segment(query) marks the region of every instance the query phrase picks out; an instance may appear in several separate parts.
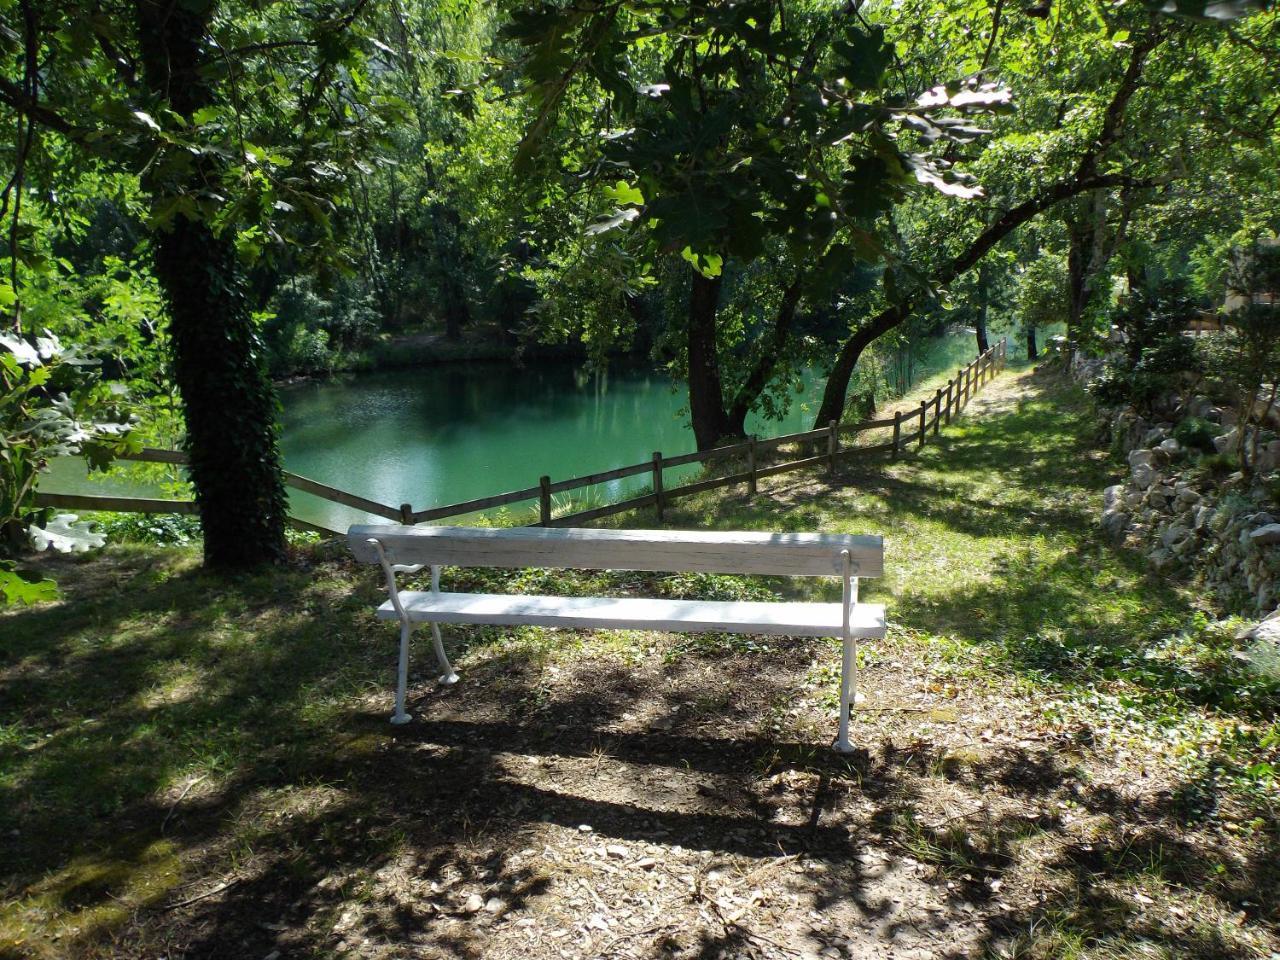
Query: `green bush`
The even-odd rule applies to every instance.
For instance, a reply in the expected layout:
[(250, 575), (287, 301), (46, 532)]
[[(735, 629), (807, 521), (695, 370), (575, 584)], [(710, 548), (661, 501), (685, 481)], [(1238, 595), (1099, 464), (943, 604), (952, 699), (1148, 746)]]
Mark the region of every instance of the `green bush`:
[(1211, 453), (1215, 451), (1213, 440), (1219, 429), (1218, 425), (1204, 419), (1195, 417), (1187, 417), (1175, 426), (1172, 436), (1184, 447)]
[(109, 542), (126, 542), (165, 545), (186, 545), (201, 538), (199, 519), (193, 515), (117, 513), (102, 513), (95, 515), (94, 519)]
[(1229, 453), (1213, 453), (1202, 456), (1197, 463), (1198, 468), (1214, 476), (1224, 476), (1236, 471), (1239, 466), (1238, 461), (1235, 456)]
[(1130, 405), (1148, 412), (1161, 396), (1184, 387), (1188, 377), (1201, 375), (1201, 363), (1194, 342), (1183, 334), (1189, 320), (1197, 314), (1196, 306), (1181, 284), (1172, 283), (1150, 290), (1135, 290), (1110, 318), (1124, 332), (1126, 339), (1124, 350), (1107, 362), (1104, 372), (1091, 387), (1094, 394), (1104, 405)]

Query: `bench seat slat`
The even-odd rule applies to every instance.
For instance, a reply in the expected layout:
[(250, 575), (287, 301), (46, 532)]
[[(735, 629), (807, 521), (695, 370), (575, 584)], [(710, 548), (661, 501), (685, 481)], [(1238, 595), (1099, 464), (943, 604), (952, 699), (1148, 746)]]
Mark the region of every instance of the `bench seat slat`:
[[(529, 625), (566, 628), (639, 629), (676, 632), (731, 632), (781, 636), (840, 637), (842, 633), (841, 603), (795, 602), (719, 601), (636, 598), (602, 598), (418, 592), (402, 591), (399, 596), (410, 619), (417, 622), (505, 625)], [(852, 610), (851, 635), (860, 638), (879, 638), (885, 635), (885, 617), (883, 604), (856, 604)], [(398, 615), (389, 600), (377, 609), (379, 619), (395, 620)]]
[(883, 570), (883, 542), (882, 537), (826, 533), (779, 533), (720, 531), (629, 530), (558, 528), (480, 528), (355, 525), (348, 532), (349, 545), (355, 557), (362, 562), (377, 562), (377, 554), (368, 539), (380, 541), (391, 564), (432, 564), (474, 567), (530, 567), (807, 576), (841, 576), (841, 550), (849, 550), (855, 577), (879, 577)]

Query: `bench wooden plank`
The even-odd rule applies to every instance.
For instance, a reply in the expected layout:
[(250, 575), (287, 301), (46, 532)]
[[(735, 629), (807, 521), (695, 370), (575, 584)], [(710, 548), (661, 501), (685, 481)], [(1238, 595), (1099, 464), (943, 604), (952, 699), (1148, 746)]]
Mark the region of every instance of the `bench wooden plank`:
[[(842, 607), (841, 603), (677, 600), (673, 599), (572, 597), (417, 592), (403, 591), (399, 596), (409, 618), (414, 622), (538, 626), (581, 629), (639, 629), (675, 632), (729, 632), (779, 636), (842, 637)], [(884, 605), (858, 604), (852, 609), (851, 637), (880, 639), (885, 633)], [(388, 600), (377, 609), (380, 619), (397, 620), (397, 612)]]
[(656, 530), (605, 530), (569, 528), (512, 528), (416, 527), (389, 525), (352, 525), (347, 536), (354, 556), (362, 562), (378, 562), (377, 554), (368, 539), (381, 541), (389, 562), (396, 564), (424, 563), (473, 567), (601, 569), (804, 576), (841, 576), (841, 550), (850, 551), (854, 577), (879, 577), (883, 571), (883, 537), (842, 534)]

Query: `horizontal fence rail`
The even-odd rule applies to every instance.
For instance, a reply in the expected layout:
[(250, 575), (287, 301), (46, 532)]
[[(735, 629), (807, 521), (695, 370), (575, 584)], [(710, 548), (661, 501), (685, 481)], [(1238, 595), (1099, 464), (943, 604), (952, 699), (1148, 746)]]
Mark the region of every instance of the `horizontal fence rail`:
[[(545, 475), (536, 486), (417, 511), (406, 502), (397, 508), (285, 471), (285, 484), (320, 498), (407, 525), (461, 516), (525, 501), (538, 501), (538, 526), (566, 526), (640, 508), (654, 507), (661, 521), (665, 506), (677, 499), (723, 487), (744, 484), (752, 495), (759, 479), (822, 464), (833, 470), (840, 461), (886, 452), (895, 460), (913, 444), (920, 448), (963, 410), (978, 390), (1006, 365), (1008, 340), (1003, 339), (985, 351), (916, 408), (895, 412), (894, 416), (845, 425), (833, 421), (827, 427), (768, 438), (756, 437), (711, 449), (668, 457), (657, 451), (649, 461), (553, 482)], [(125, 512), (191, 514), (198, 512), (196, 501), (184, 500), (66, 494), (38, 492), (38, 506)], [(652, 491), (608, 504), (555, 517), (551, 495), (644, 474), (652, 477)], [(746, 469), (669, 488), (663, 486), (663, 471), (674, 467), (741, 458)], [(148, 448), (120, 457), (131, 461), (185, 465), (188, 457), (183, 452)], [(823, 452), (784, 462), (761, 464), (762, 456), (796, 444), (820, 444)], [(864, 446), (841, 446), (841, 439), (868, 431), (892, 429), (892, 439)], [(291, 517), (292, 526), (325, 534), (341, 532)]]

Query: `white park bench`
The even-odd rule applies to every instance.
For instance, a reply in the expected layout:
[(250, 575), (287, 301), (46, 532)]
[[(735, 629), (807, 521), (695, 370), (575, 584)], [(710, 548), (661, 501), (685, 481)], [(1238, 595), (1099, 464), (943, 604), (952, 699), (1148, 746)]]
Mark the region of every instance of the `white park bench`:
[[(631, 629), (808, 637), (839, 637), (843, 643), (837, 752), (850, 752), (849, 709), (856, 701), (858, 640), (885, 636), (884, 606), (858, 603), (858, 579), (883, 574), (883, 538), (837, 534), (557, 528), (482, 528), (379, 525), (353, 525), (348, 532), (349, 545), (357, 560), (381, 564), (390, 598), (377, 609), (378, 618), (399, 621), (401, 628), (394, 724), (405, 724), (411, 719), (404, 709), (411, 633), (416, 623), (431, 623), (442, 684), (452, 684), (458, 679), (444, 651), (439, 624), (531, 625), (573, 629)], [(763, 575), (832, 576), (843, 579), (843, 599), (840, 603), (678, 600), (655, 598), (602, 598), (452, 593), (439, 590), (442, 565), (469, 567), (594, 569)], [(399, 590), (395, 575), (430, 565), (431, 591)]]

